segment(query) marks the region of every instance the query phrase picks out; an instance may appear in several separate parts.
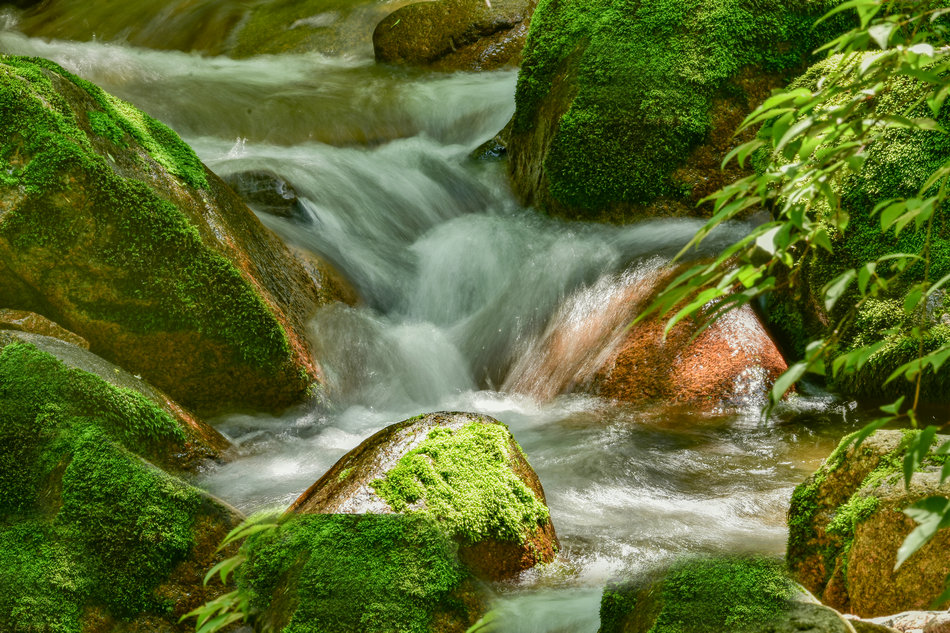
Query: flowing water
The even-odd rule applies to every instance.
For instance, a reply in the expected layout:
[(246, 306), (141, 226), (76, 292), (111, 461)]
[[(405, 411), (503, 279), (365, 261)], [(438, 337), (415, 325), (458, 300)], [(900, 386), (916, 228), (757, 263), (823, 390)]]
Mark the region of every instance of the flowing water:
[[(282, 175), (299, 194), (299, 212), (293, 220), (261, 215), (263, 221), (288, 241), (326, 257), (355, 285), (363, 301), (358, 307), (329, 306), (314, 317), (310, 334), (329, 381), (330, 411), (298, 410), (279, 417), (242, 415), (215, 421), (238, 447), (239, 459), (203, 474), (198, 483), (246, 511), (289, 504), (340, 457), (378, 429), (421, 412), (462, 409), (491, 415), (508, 424), (540, 476), (563, 549), (559, 561), (496, 589), (504, 632), (596, 632), (600, 594), (605, 582), (688, 552), (757, 552), (781, 556), (786, 538), (785, 513), (792, 488), (812, 471), (843, 434), (859, 424), (850, 408), (822, 395), (797, 397), (768, 420), (760, 418), (757, 397), (742, 408), (704, 413), (661, 406), (631, 408), (577, 394), (554, 397), (546, 383), (566, 384), (593, 359), (585, 345), (565, 345), (555, 358), (542, 343), (556, 326), (573, 342), (586, 335), (602, 344), (624, 324), (606, 310), (631, 284), (650, 277), (689, 238), (698, 225), (691, 221), (654, 221), (626, 227), (560, 223), (519, 207), (507, 189), (503, 164), (470, 159), (472, 150), (504, 126), (514, 110), (515, 72), (441, 74), (377, 67), (364, 51), (332, 58), (315, 54), (253, 57), (242, 61), (99, 42), (44, 41), (19, 34), (11, 20), (0, 34), (0, 51), (49, 57), (165, 121), (181, 134), (219, 175), (266, 169)], [(745, 227), (737, 226), (719, 235), (710, 248), (738, 236)], [(599, 333), (585, 334), (589, 322), (601, 322)]]

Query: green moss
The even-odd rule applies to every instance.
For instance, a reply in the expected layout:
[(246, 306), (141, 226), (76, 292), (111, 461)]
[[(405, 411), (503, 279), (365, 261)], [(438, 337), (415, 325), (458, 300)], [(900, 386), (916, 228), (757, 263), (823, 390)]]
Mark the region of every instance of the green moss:
[[(605, 591), (601, 605), (601, 633), (619, 633), (626, 630), (644, 631), (649, 627), (649, 633), (703, 633), (708, 632), (760, 630), (786, 612), (790, 601), (798, 591), (779, 562), (762, 558), (721, 558), (683, 561), (673, 566), (659, 582), (646, 585), (612, 586)], [(627, 622), (631, 617), (636, 619), (636, 625), (628, 629)], [(652, 623), (643, 619), (654, 617)]]
[(237, 33), (235, 45), (230, 54), (238, 58), (261, 54), (274, 54), (292, 52), (305, 52), (328, 45), (334, 41), (332, 37), (328, 38), (333, 32), (331, 27), (308, 24), (305, 19), (321, 14), (331, 12), (346, 15), (355, 7), (350, 0), (277, 0), (255, 6)]
[[(116, 174), (105, 157), (95, 153), (89, 134), (105, 137), (121, 148), (130, 137), (147, 150), (154, 159), (186, 183), (196, 187), (207, 186), (204, 169), (190, 148), (167, 127), (45, 59), (0, 56), (0, 173), (6, 173), (4, 184), (18, 187), (29, 196), (3, 218), (0, 235), (24, 252), (36, 247), (68, 252), (75, 249), (77, 236), (90, 233), (89, 222), (115, 233), (109, 247), (93, 254), (90, 264), (126, 274), (125, 281), (117, 275), (115, 296), (98, 300), (75, 300), (89, 318), (119, 323), (123, 329), (143, 334), (195, 330), (231, 348), (237, 361), (254, 363), (269, 371), (278, 368), (291, 354), (286, 334), (268, 307), (230, 261), (204, 244), (197, 230), (177, 207), (159, 196), (144, 182)], [(79, 87), (102, 109), (87, 112), (89, 129), (85, 128), (65, 97), (57, 91), (52, 77), (58, 75)], [(95, 216), (64, 213), (61, 196), (83, 195), (85, 207), (95, 211)], [(81, 175), (83, 182), (67, 182), (67, 175)]]
[(311, 515), (295, 517), (274, 532), (251, 540), (243, 549), (249, 558), (239, 571), (238, 584), (253, 593), (252, 607), (263, 611), (265, 620), (276, 621), (276, 630), (285, 633), (353, 633), (367, 631), (427, 632), (434, 615), (439, 612), (465, 613), (465, 607), (452, 595), (467, 577), (467, 573), (457, 560), (455, 546), (431, 519), (415, 515), (370, 515)]
[[(510, 433), (504, 425), (473, 422), (455, 431), (445, 427), (433, 429), (420, 445), (406, 454), (384, 478), (372, 482), (373, 489), (397, 512), (421, 512), (438, 520), (450, 534), (474, 542), (488, 538), (521, 542), (549, 519), (548, 509), (512, 470), (509, 464)], [(418, 511), (413, 506), (419, 502), (423, 503)]]
[(647, 203), (660, 196), (681, 197), (689, 193), (671, 178), (673, 171), (684, 163), (693, 148), (707, 139), (712, 127), (710, 112), (714, 98), (725, 93), (743, 94), (737, 78), (744, 68), (755, 68), (757, 73), (783, 74), (800, 68), (811, 52), (841, 25), (833, 20), (817, 30), (812, 28), (815, 20), (834, 4), (833, 0), (814, 0), (749, 2), (736, 0), (541, 0), (534, 14), (516, 91), (515, 132), (526, 132), (533, 127), (558, 75), (573, 74), (567, 81), (576, 83), (576, 95), (561, 119), (544, 164), (553, 198), (568, 206), (594, 211), (612, 203)]
[[(934, 131), (891, 129), (865, 148), (866, 161), (860, 173), (851, 175), (835, 184), (850, 219), (846, 230), (842, 232), (825, 222), (834, 247), (834, 253), (819, 252), (804, 263), (806, 294), (798, 303), (788, 298), (770, 302), (770, 307), (779, 310), (771, 321), (784, 323), (786, 329), (796, 321), (786, 313), (799, 312), (798, 320), (803, 320), (801, 304), (820, 305), (817, 291), (842, 272), (892, 253), (921, 253), (925, 239), (925, 232), (907, 229), (899, 235), (881, 232), (879, 215), (873, 212), (875, 205), (886, 199), (915, 196), (930, 174), (950, 159), (950, 135)], [(910, 393), (912, 385), (901, 378), (885, 386), (886, 380), (897, 367), (918, 355), (918, 341), (910, 335), (911, 328), (918, 324), (920, 315), (905, 315), (903, 308), (903, 296), (909, 286), (924, 279), (925, 265), (917, 262), (902, 273), (887, 295), (872, 299), (860, 310), (855, 321), (846, 333), (836, 353), (842, 353), (885, 339), (887, 345), (869, 358), (867, 364), (858, 372), (838, 377), (833, 386), (851, 396), (889, 399)], [(905, 77), (885, 84), (873, 105), (879, 113), (908, 114), (912, 116), (932, 116), (927, 106), (919, 104), (923, 89), (921, 84)], [(945, 213), (938, 212), (935, 217), (930, 275), (931, 282), (950, 273), (950, 224)], [(925, 335), (924, 352), (929, 352), (950, 341), (950, 327), (939, 323), (948, 310), (942, 302), (933, 306), (928, 318), (935, 326)], [(814, 89), (821, 78), (842, 68), (842, 57), (833, 57), (810, 68), (793, 86)], [(950, 378), (927, 371), (923, 385), (923, 396), (930, 400), (940, 400), (950, 387)], [(858, 300), (853, 290), (844, 296), (826, 322), (837, 323), (846, 309)], [(808, 322), (799, 335), (801, 343), (826, 334), (825, 327)], [(944, 108), (938, 118), (945, 126), (950, 124), (950, 108)], [(800, 345), (795, 349), (800, 355), (803, 350)], [(856, 57), (852, 67), (863, 58)]]
[(27, 344), (11, 344), (0, 351), (0, 532), (0, 631), (78, 633), (83, 609), (94, 604), (121, 619), (146, 611), (161, 613), (168, 607), (155, 597), (154, 590), (193, 547), (192, 518), (201, 498), (197, 490), (143, 461), (138, 455), (161, 458), (162, 453), (182, 447), (185, 437), (175, 420), (137, 393), (113, 387), (92, 374), (68, 368), (52, 356)]

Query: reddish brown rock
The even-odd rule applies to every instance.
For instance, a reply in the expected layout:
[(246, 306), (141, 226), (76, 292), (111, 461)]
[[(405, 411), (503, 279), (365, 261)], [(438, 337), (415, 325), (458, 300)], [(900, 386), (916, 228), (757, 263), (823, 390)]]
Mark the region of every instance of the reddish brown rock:
[(605, 278), (567, 300), (551, 321), (540, 342), (513, 367), (503, 389), (527, 394), (543, 400), (570, 391), (586, 391), (608, 398), (631, 403), (660, 402), (713, 406), (731, 406), (763, 401), (774, 380), (786, 369), (786, 363), (754, 312), (747, 306), (725, 315), (694, 339), (697, 328), (696, 322), (682, 322), (663, 339), (666, 319), (654, 317), (630, 327), (635, 318), (678, 271), (647, 265), (620, 276)]
[(147, 379), (182, 404), (206, 414), (226, 409), (280, 409), (305, 399), (312, 383), (321, 380), (320, 368), (313, 362), (303, 325), (318, 306), (330, 299), (286, 247), (217, 176), (210, 172), (169, 128), (49, 62), (0, 57), (0, 89), (21, 115), (0, 121), (0, 140), (4, 156), (10, 157), (13, 181), (0, 184), (0, 292), (6, 307), (37, 312), (85, 338), (94, 352)]
[(59, 339), (85, 349), (89, 349), (89, 343), (81, 337), (63, 328), (41, 315), (21, 310), (0, 309), (0, 329), (28, 332)]
[[(481, 466), (468, 472), (448, 455), (451, 450), (424, 451), (426, 457), (441, 474), (447, 490), (440, 491), (439, 512), (429, 507), (433, 497), (429, 491), (399, 511), (431, 513), (460, 544), (459, 557), (480, 577), (495, 580), (509, 578), (537, 564), (553, 561), (559, 546), (554, 528), (547, 514), (543, 487), (520, 447), (504, 425), (489, 417), (464, 413), (433, 413), (392, 425), (376, 433), (342, 458), (292, 505), (288, 512), (305, 513), (394, 513), (394, 509), (380, 484), (397, 466), (405, 465), (405, 458), (434, 438), (447, 433), (451, 441), (465, 442), (465, 430), (487, 431), (495, 438), (472, 443), (472, 460)], [(507, 482), (492, 490), (503, 491), (497, 498), (476, 500), (454, 493), (462, 478), (486, 476), (502, 475), (492, 480), (493, 485), (507, 477)], [(480, 516), (486, 523), (476, 537), (459, 525), (469, 525), (462, 517)], [(523, 518), (514, 529), (502, 522), (512, 507), (520, 508), (516, 515)], [(479, 503), (502, 504), (497, 509), (476, 505)], [(503, 446), (493, 446), (497, 438), (503, 438)]]
[(490, 70), (505, 67), (515, 67), (519, 64), (536, 0), (438, 0), (410, 4), (395, 11), (378, 24), (372, 36), (376, 58), (378, 62), (431, 67), (440, 70)]

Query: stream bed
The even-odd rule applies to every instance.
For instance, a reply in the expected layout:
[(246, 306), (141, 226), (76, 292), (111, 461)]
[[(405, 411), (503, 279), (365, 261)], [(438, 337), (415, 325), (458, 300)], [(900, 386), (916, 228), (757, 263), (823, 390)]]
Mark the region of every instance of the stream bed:
[[(625, 273), (648, 275), (689, 240), (698, 222), (664, 220), (623, 227), (561, 223), (520, 207), (507, 189), (504, 163), (471, 159), (472, 151), (506, 124), (514, 110), (515, 71), (445, 74), (377, 66), (364, 50), (333, 57), (314, 54), (263, 56), (241, 60), (138, 48), (115, 43), (48, 41), (21, 35), (10, 18), (0, 33), (0, 52), (47, 57), (170, 124), (219, 175), (270, 169), (291, 183), (300, 198), (294, 218), (260, 215), (263, 222), (289, 242), (325, 257), (354, 285), (363, 301), (357, 306), (329, 305), (310, 324), (315, 351), (327, 376), (329, 409), (291, 411), (282, 416), (232, 415), (213, 421), (237, 446), (237, 460), (203, 473), (197, 483), (246, 512), (288, 505), (348, 451), (382, 427), (426, 411), (455, 410), (488, 414), (508, 425), (540, 477), (562, 547), (559, 561), (497, 588), (501, 632), (596, 632), (603, 583), (687, 552), (755, 552), (781, 557), (787, 534), (785, 515), (791, 492), (860, 420), (852, 407), (820, 393), (795, 397), (766, 420), (760, 415), (761, 398), (731, 410), (706, 412), (662, 406), (630, 407), (579, 394), (540, 399), (506, 390), (512, 370), (530, 371), (532, 350), (550, 320), (566, 305), (597, 305)], [(711, 249), (743, 232), (738, 225), (711, 242)]]

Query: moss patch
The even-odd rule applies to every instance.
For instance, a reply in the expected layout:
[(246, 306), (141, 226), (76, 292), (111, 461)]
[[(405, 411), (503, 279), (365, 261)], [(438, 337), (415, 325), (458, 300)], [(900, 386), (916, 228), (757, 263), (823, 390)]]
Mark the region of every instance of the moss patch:
[(841, 26), (834, 20), (815, 30), (814, 21), (835, 4), (832, 0), (764, 1), (720, 0), (541, 0), (534, 14), (516, 91), (515, 132), (530, 132), (558, 74), (564, 72), (568, 59), (580, 55), (575, 77), (567, 79), (576, 84), (576, 95), (562, 118), (544, 163), (552, 197), (567, 206), (594, 211), (612, 203), (647, 203), (660, 196), (681, 197), (689, 194), (671, 176), (694, 148), (706, 139), (711, 129), (710, 110), (714, 98), (726, 92), (742, 92), (742, 88), (729, 82), (745, 67), (754, 67), (756, 72), (781, 74), (801, 68), (810, 52)]
[[(642, 631), (652, 633), (702, 633), (709, 632), (759, 630), (785, 613), (797, 590), (779, 562), (757, 558), (726, 558), (686, 561), (673, 566), (657, 584), (608, 587), (602, 599), (600, 633), (619, 633), (623, 631)], [(644, 614), (656, 614), (652, 622), (643, 620)], [(627, 626), (631, 616), (636, 620), (633, 626)]]
[(143, 461), (138, 455), (160, 457), (160, 453), (185, 441), (177, 422), (139, 394), (114, 387), (89, 373), (67, 368), (52, 356), (27, 344), (12, 344), (0, 351), (0, 623), (0, 630), (19, 632), (79, 633), (83, 608), (92, 605), (107, 609), (116, 619), (128, 618), (145, 611), (161, 613), (169, 607), (154, 596), (154, 590), (193, 547), (192, 518), (201, 500), (197, 490)]
[(427, 517), (408, 515), (370, 515), (306, 515), (292, 518), (275, 532), (251, 539), (244, 549), (249, 558), (239, 571), (238, 583), (253, 593), (252, 607), (264, 612), (263, 618), (284, 633), (343, 633), (369, 631), (427, 632), (436, 613), (445, 611), (464, 612), (467, 607), (452, 596), (468, 575), (456, 559), (454, 543)]
[[(256, 364), (265, 369), (276, 369), (292, 354), (285, 332), (263, 300), (228, 259), (206, 246), (186, 215), (142, 181), (121, 176), (112, 168), (113, 156), (96, 153), (104, 138), (116, 153), (135, 142), (157, 163), (191, 187), (206, 187), (204, 168), (193, 152), (173, 131), (145, 114), (44, 59), (0, 56), (0, 185), (12, 187), (28, 196), (2, 217), (0, 236), (22, 254), (76, 250), (77, 235), (88, 235), (92, 224), (101, 243), (82, 264), (111, 272), (110, 292), (92, 293), (101, 299), (77, 295), (74, 300), (86, 319), (118, 323), (123, 330), (141, 334), (195, 330), (231, 348), (237, 362)], [(74, 111), (71, 103), (57, 88), (57, 76), (79, 88), (98, 109)], [(84, 197), (84, 210), (70, 208), (68, 197), (73, 194)]]
[[(397, 512), (421, 512), (438, 520), (450, 534), (472, 543), (489, 538), (523, 543), (527, 536), (550, 519), (547, 508), (512, 470), (509, 463), (510, 432), (503, 425), (475, 423), (465, 425), (456, 431), (446, 428), (434, 428), (419, 446), (407, 453), (385, 477), (372, 482), (373, 489)], [(417, 511), (415, 504), (422, 505)]]

